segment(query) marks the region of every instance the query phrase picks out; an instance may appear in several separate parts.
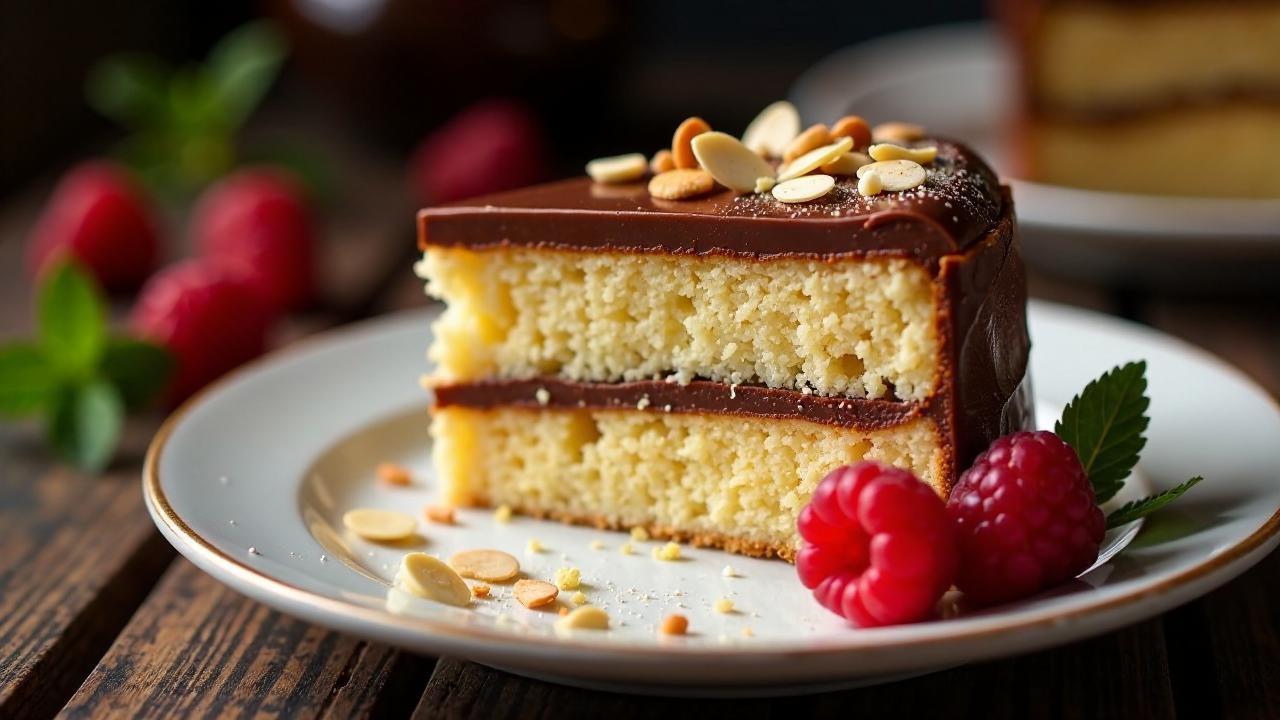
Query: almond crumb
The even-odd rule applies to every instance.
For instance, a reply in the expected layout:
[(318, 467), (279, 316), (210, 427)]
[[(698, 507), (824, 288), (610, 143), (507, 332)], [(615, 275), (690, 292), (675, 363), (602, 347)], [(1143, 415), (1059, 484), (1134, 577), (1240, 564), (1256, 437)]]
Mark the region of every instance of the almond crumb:
[(665, 635), (682, 635), (686, 634), (688, 627), (688, 620), (685, 616), (678, 614), (671, 614), (665, 617), (660, 628), (660, 632)]
[(558, 612), (561, 617), (569, 615), (569, 608), (566, 606), (560, 606)]
[(491, 589), (489, 585), (480, 583), (472, 586), (471, 589), (473, 596), (477, 598), (486, 598), (490, 595)]
[(598, 539), (593, 539), (590, 543), (590, 548), (594, 550), (602, 550), (605, 546), (604, 542)]
[(747, 626), (744, 626), (741, 631), (742, 636), (746, 638), (754, 637), (754, 633), (751, 627)]
[(526, 547), (526, 551), (533, 554), (540, 553), (545, 549), (542, 543), (536, 538), (530, 538), (527, 543)]
[(401, 465), (391, 462), (383, 462), (378, 465), (376, 469), (377, 476), (383, 483), (393, 486), (409, 486), (412, 482), (412, 476), (409, 470)]
[(728, 598), (722, 597), (715, 601), (713, 608), (717, 613), (725, 614), (733, 612), (735, 608), (734, 602)]
[(496, 508), (494, 512), (494, 520), (499, 523), (504, 524), (509, 523), (511, 520), (513, 512), (510, 506), (503, 504)]
[(629, 543), (623, 543), (619, 548), (619, 552), (624, 555), (629, 555), (633, 554), (633, 546)]
[(451, 525), (456, 523), (455, 512), (454, 507), (439, 505), (428, 505), (424, 507), (423, 513), (427, 520), (433, 523)]

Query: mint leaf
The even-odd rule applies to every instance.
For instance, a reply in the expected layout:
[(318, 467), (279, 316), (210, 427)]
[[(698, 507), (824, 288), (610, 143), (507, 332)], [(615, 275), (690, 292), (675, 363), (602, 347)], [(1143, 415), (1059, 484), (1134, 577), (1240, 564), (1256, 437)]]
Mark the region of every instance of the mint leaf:
[(1075, 450), (1093, 486), (1097, 504), (1104, 503), (1116, 494), (1138, 460), (1139, 454), (1147, 442), (1144, 433), (1150, 423), (1146, 413), (1150, 403), (1145, 394), (1147, 384), (1145, 378), (1146, 362), (1142, 361), (1115, 368), (1093, 381), (1064, 408), (1062, 419), (1055, 425), (1055, 432)]
[(1110, 529), (1121, 526), (1143, 517), (1167, 505), (1183, 495), (1189, 489), (1202, 481), (1203, 477), (1197, 476), (1171, 489), (1149, 497), (1127, 503), (1107, 516), (1107, 528)]
[(261, 101), (278, 74), (285, 55), (285, 44), (280, 35), (268, 21), (258, 21), (243, 26), (226, 35), (212, 50), (204, 65), (204, 69), (226, 120), (235, 128), (244, 122)]
[(77, 378), (88, 377), (97, 366), (105, 343), (106, 321), (102, 298), (93, 281), (74, 263), (64, 262), (58, 264), (44, 279), (39, 291), (38, 312), (40, 339), (44, 354), (52, 366), (62, 377)]
[(60, 394), (50, 418), (49, 429), (50, 441), (56, 452), (67, 461), (86, 472), (97, 472), (104, 468), (113, 456), (121, 434), (125, 410), (120, 394), (105, 380), (97, 379), (71, 387)]
[(108, 341), (101, 363), (100, 372), (104, 378), (114, 386), (119, 393), (127, 410), (135, 410), (143, 407), (163, 389), (174, 368), (174, 359), (164, 348), (148, 342), (126, 338), (114, 338)]
[(107, 57), (95, 64), (89, 75), (85, 89), (88, 102), (99, 113), (123, 125), (141, 128), (153, 128), (163, 126), (166, 120), (169, 71), (162, 63), (152, 56), (137, 54), (120, 54)]
[(52, 400), (57, 390), (58, 380), (39, 346), (32, 343), (16, 343), (0, 347), (0, 415), (15, 418), (31, 415), (48, 405)]

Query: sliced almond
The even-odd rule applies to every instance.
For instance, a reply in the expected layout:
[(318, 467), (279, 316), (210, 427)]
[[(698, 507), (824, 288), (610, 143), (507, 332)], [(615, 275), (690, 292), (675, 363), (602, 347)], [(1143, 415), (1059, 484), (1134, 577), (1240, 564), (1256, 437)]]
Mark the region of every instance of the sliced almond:
[(852, 140), (846, 137), (839, 140), (834, 143), (814, 149), (788, 163), (785, 167), (781, 169), (777, 177), (779, 183), (805, 175), (838, 158), (852, 149)]
[(649, 166), (651, 172), (656, 175), (669, 170), (675, 169), (674, 158), (672, 152), (668, 149), (661, 149), (651, 158)]
[(346, 528), (364, 539), (376, 541), (392, 541), (405, 539), (413, 535), (417, 526), (416, 520), (410, 515), (395, 511), (365, 508), (350, 510), (343, 515), (343, 523)]
[(644, 176), (648, 170), (648, 163), (644, 155), (640, 153), (631, 153), (623, 155), (601, 158), (590, 161), (586, 167), (587, 174), (595, 181), (599, 183), (610, 184), (624, 183), (636, 180)]
[(690, 144), (697, 163), (719, 183), (731, 189), (741, 192), (754, 191), (758, 177), (772, 177), (774, 172), (770, 164), (734, 137), (722, 132), (706, 132), (695, 137)]
[(871, 135), (874, 142), (913, 142), (924, 138), (926, 131), (922, 125), (910, 123), (894, 121), (880, 124), (872, 128)]
[(742, 143), (750, 150), (764, 157), (781, 157), (788, 146), (800, 133), (801, 122), (799, 114), (794, 105), (786, 101), (778, 101), (768, 106), (749, 124), (742, 137)]
[(872, 138), (872, 132), (868, 124), (862, 117), (854, 115), (846, 115), (836, 122), (831, 129), (831, 138), (850, 137), (854, 142), (854, 148), (860, 150), (868, 146)]
[(861, 195), (869, 197), (879, 194), (883, 188), (882, 182), (880, 176), (876, 171), (873, 170), (866, 173), (859, 178), (858, 185), (858, 190)]
[(404, 555), (394, 583), (402, 589), (414, 595), (446, 604), (462, 607), (469, 605), (472, 592), (457, 572), (436, 558), (421, 552), (415, 552)]
[(715, 181), (711, 174), (704, 170), (698, 169), (674, 169), (652, 177), (648, 185), (649, 194), (657, 198), (671, 200), (677, 200), (690, 198), (705, 194), (714, 189)]
[(910, 160), (923, 165), (931, 163), (936, 159), (938, 151), (936, 146), (917, 148), (907, 148), (891, 143), (874, 144), (869, 148), (868, 153), (872, 159), (878, 161), (897, 160), (901, 159)]
[(559, 591), (553, 584), (539, 580), (521, 579), (514, 584), (514, 594), (517, 600), (527, 608), (536, 608), (546, 606), (555, 600)]
[(821, 166), (822, 173), (833, 175), (853, 175), (859, 168), (872, 162), (871, 158), (864, 153), (854, 151), (844, 153), (834, 160)]
[(815, 149), (830, 144), (832, 140), (828, 127), (824, 124), (816, 124), (811, 126), (794, 138), (787, 146), (782, 155), (784, 162), (790, 163), (799, 157)]
[(810, 201), (826, 195), (834, 186), (834, 178), (828, 175), (808, 175), (780, 183), (772, 189), (772, 195), (778, 200), (785, 203), (797, 203)]
[(519, 572), (519, 562), (514, 556), (496, 549), (463, 550), (450, 557), (448, 564), (464, 577), (487, 582), (503, 582), (513, 579)]
[(573, 630), (608, 630), (610, 622), (609, 615), (603, 609), (593, 605), (586, 605), (577, 608), (557, 620), (555, 626), (558, 631)]
[(857, 171), (857, 175), (861, 180), (869, 173), (873, 172), (879, 176), (884, 191), (894, 192), (908, 190), (923, 184), (927, 176), (925, 169), (918, 163), (912, 160), (896, 160), (880, 161), (864, 166)]
[(679, 125), (673, 136), (671, 151), (673, 156), (673, 160), (677, 169), (693, 169), (698, 167), (698, 162), (692, 150), (691, 143), (695, 137), (703, 133), (711, 131), (709, 124), (697, 116), (688, 118)]

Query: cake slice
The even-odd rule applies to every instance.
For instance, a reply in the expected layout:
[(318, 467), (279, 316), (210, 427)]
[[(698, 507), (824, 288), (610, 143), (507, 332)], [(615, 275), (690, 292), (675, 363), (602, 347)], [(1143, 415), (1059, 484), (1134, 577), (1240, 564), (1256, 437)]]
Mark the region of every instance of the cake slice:
[(649, 533), (759, 556), (793, 558), (798, 542), (794, 520), (825, 472), (866, 457), (909, 468), (945, 497), (960, 470), (997, 435), (1030, 425), (1024, 273), (1016, 241), (1012, 201), (987, 166), (966, 147), (940, 139), (914, 143), (938, 148), (922, 185), (902, 192), (860, 194), (856, 176), (843, 176), (818, 200), (786, 205), (768, 193), (741, 193), (721, 188), (688, 200), (653, 198), (643, 181), (606, 185), (582, 177), (420, 212), (421, 260), (416, 269), (447, 307), (435, 325), (431, 375), (433, 455), (448, 501), (458, 505), (506, 505), (521, 513), (610, 528), (645, 527)]

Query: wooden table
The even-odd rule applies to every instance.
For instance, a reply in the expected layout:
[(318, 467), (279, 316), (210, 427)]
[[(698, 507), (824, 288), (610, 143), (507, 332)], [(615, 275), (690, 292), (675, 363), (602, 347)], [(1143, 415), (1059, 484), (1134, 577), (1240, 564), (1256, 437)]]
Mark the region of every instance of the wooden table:
[[(104, 477), (88, 477), (58, 466), (43, 449), (37, 427), (0, 425), (0, 719), (50, 716), (139, 717), (283, 715), (297, 717), (580, 717), (643, 718), (720, 715), (748, 718), (823, 715), (849, 717), (1274, 717), (1280, 714), (1280, 554), (1274, 554), (1234, 583), (1161, 617), (1080, 643), (1021, 657), (981, 663), (898, 683), (825, 695), (765, 701), (681, 700), (588, 692), (526, 679), (457, 659), (423, 657), (312, 626), (240, 596), (198, 570), (163, 541), (145, 513), (139, 485), (140, 459), (160, 417), (131, 420), (123, 452)], [(362, 183), (328, 221), (324, 255), (325, 308), (291, 322), (282, 341), (334, 324), (425, 301), (409, 270), (412, 212), (396, 186), (396, 172), (381, 172), (382, 182)], [(1275, 394), (1280, 390), (1280, 307), (1188, 301), (1085, 289), (1035, 276), (1033, 294), (1127, 316), (1200, 344), (1238, 365)], [(30, 289), (19, 268), (23, 239), (45, 191), (42, 186), (0, 208), (0, 330), (3, 337), (30, 329)]]

